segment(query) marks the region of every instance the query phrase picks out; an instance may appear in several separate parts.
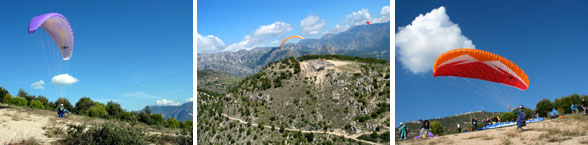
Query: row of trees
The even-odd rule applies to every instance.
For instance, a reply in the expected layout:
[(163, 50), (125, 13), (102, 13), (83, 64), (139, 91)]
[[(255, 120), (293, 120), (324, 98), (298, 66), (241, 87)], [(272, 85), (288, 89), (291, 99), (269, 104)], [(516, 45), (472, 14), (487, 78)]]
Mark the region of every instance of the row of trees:
[(0, 87), (0, 102), (19, 106), (26, 106), (32, 108), (56, 111), (62, 103), (64, 108), (75, 114), (92, 117), (125, 121), (132, 123), (141, 122), (148, 125), (171, 128), (173, 129), (180, 128), (188, 130), (192, 130), (192, 126), (193, 124), (191, 120), (181, 122), (173, 118), (166, 119), (160, 114), (152, 114), (148, 106), (142, 112), (128, 111), (124, 109), (117, 103), (110, 101), (105, 104), (91, 100), (89, 97), (81, 97), (74, 107), (67, 98), (59, 98), (54, 102), (50, 102), (46, 97), (30, 95), (24, 90), (20, 89), (18, 94), (15, 98), (4, 88)]
[(572, 113), (571, 105), (574, 104), (580, 104), (582, 103), (582, 99), (588, 100), (588, 95), (584, 95), (572, 94), (571, 95), (560, 97), (562, 98), (556, 98), (554, 102), (552, 102), (548, 99), (543, 99), (536, 104), (537, 108), (536, 109), (539, 114), (539, 116), (544, 117), (548, 116), (548, 113), (555, 110), (556, 111), (560, 114), (565, 114)]

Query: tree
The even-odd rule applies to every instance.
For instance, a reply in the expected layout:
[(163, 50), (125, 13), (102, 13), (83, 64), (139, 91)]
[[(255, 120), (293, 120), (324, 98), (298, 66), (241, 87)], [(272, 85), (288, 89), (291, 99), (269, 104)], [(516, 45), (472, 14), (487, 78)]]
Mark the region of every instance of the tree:
[(565, 114), (570, 113), (572, 112), (571, 107), (572, 104), (577, 104), (581, 103), (581, 100), (579, 95), (577, 94), (572, 94), (568, 96), (564, 96), (560, 98), (556, 98), (554, 102), (554, 107), (558, 112), (560, 114)]
[(143, 122), (144, 123), (149, 125), (150, 122), (151, 124), (151, 116), (145, 112), (140, 112), (139, 115), (139, 121)]
[(165, 127), (171, 128), (173, 129), (181, 127), (180, 126), (180, 122), (174, 118), (169, 118), (167, 121), (167, 126)]
[(71, 103), (70, 103), (68, 99), (64, 98), (60, 97), (62, 98), (58, 98), (58, 100), (54, 103), (56, 104), (56, 108), (60, 107), (61, 105), (62, 103), (64, 107), (64, 108), (68, 110), (74, 110), (74, 108)]
[(444, 132), (439, 121), (431, 121), (431, 132), (436, 135), (442, 135)]
[(145, 113), (147, 113), (147, 115), (151, 115), (151, 111), (149, 107), (150, 106), (146, 106), (144, 110)]
[(185, 122), (181, 123), (181, 128), (185, 129), (183, 130), (188, 130), (192, 131), (193, 129), (193, 124), (192, 120), (186, 120), (188, 121), (183, 121)]
[(506, 112), (502, 114), (501, 113), (500, 117), (503, 122), (510, 121), (514, 121), (516, 118), (515, 114), (512, 112)]
[(314, 134), (312, 133), (307, 133), (304, 135), (307, 140), (307, 141), (312, 142), (314, 138)]
[(6, 94), (5, 96), (4, 94), (2, 101), (3, 99), (3, 103), (8, 104), (12, 104), (12, 99), (13, 99), (12, 95), (8, 94)]
[(543, 99), (536, 104), (536, 108), (539, 113), (539, 116), (542, 117), (546, 117), (548, 113), (552, 111), (554, 106), (552, 102), (548, 99)]
[(28, 101), (23, 97), (16, 97), (16, 98), (12, 100), (12, 104), (19, 106), (26, 106), (28, 105)]
[(47, 106), (49, 102), (49, 100), (45, 97), (41, 95), (40, 95), (38, 96), (37, 96), (36, 100), (39, 100), (42, 104), (43, 106)]
[(31, 108), (40, 109), (45, 109), (45, 108), (42, 103), (42, 102), (38, 100), (34, 100), (30, 102), (30, 106)]
[(166, 121), (161, 114), (152, 114), (151, 117), (151, 123), (148, 125), (153, 125), (164, 126), (166, 125)]
[(9, 95), (9, 92), (5, 89), (2, 87), (0, 87), (0, 102), (6, 103), (3, 101), (3, 100), (6, 95)]
[(27, 93), (27, 92), (22, 89), (19, 89), (19, 93), (18, 93), (17, 97), (22, 97), (26, 99), (28, 103), (29, 102), (30, 102), (36, 98), (34, 95), (31, 95)]
[(19, 89), (17, 96), (18, 97), (24, 97), (22, 98), (29, 96), (29, 94), (25, 91), (23, 89)]
[(132, 111), (130, 112), (124, 111), (124, 115), (123, 115), (122, 119), (126, 121), (133, 122), (138, 121), (139, 117), (137, 116), (139, 116), (136, 112)]
[(91, 117), (105, 117), (109, 114), (108, 113), (105, 108), (104, 104), (100, 103), (95, 103), (94, 105), (87, 110), (87, 115)]
[(112, 101), (109, 101), (106, 106), (106, 109), (108, 113), (112, 118), (121, 119), (124, 114), (124, 112), (122, 108), (119, 104)]
[(93, 106), (95, 105), (95, 102), (88, 97), (83, 97), (79, 99), (75, 106), (75, 108), (74, 112), (78, 114), (87, 115), (88, 115), (87, 111)]

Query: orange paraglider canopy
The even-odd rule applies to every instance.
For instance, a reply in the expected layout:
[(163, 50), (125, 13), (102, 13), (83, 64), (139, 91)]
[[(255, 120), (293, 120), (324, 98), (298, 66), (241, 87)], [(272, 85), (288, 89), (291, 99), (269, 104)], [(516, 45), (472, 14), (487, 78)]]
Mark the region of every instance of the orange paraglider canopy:
[(288, 40), (292, 38), (298, 38), (304, 40), (304, 38), (300, 36), (292, 36), (288, 37), (281, 42), (280, 47), (281, 48), (284, 43)]
[(489, 81), (503, 84), (523, 90), (527, 89), (529, 85), (529, 79), (525, 72), (515, 64), (509, 60), (496, 54), (481, 50), (475, 49), (461, 48), (463, 49), (456, 49), (448, 51), (440, 55), (435, 61), (433, 71), (433, 77), (442, 76), (452, 76), (477, 79)]

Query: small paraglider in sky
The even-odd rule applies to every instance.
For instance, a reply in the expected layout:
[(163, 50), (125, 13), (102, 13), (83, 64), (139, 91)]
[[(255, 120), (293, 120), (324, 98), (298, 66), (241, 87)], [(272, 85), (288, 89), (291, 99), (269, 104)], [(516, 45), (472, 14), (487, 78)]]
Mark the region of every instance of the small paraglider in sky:
[[(47, 64), (50, 75), (54, 76), (52, 79), (52, 83), (58, 87), (57, 92), (59, 97), (63, 97), (64, 87), (77, 82), (78, 80), (67, 73), (69, 68), (69, 63), (72, 56), (73, 55), (74, 43), (73, 31), (69, 22), (66, 17), (58, 13), (46, 13), (32, 18), (28, 26), (28, 33), (34, 36), (35, 40), (37, 43), (37, 48), (40, 49), (44, 56)], [(36, 31), (43, 31), (46, 33), (40, 32)], [(49, 38), (45, 36), (49, 34)], [(55, 44), (48, 44), (52, 42)]]
[(372, 23), (369, 21), (366, 22), (368, 25)]
[(300, 36), (292, 36), (288, 37), (282, 41), (279, 47), (280, 49), (284, 43), (288, 40), (292, 38), (298, 38), (304, 40), (304, 38)]
[(39, 27), (43, 28), (51, 37), (62, 55), (63, 60), (68, 60), (71, 58), (73, 51), (73, 31), (67, 19), (62, 15), (58, 13), (47, 13), (34, 17), (29, 24), (28, 31), (30, 33), (35, 33)]

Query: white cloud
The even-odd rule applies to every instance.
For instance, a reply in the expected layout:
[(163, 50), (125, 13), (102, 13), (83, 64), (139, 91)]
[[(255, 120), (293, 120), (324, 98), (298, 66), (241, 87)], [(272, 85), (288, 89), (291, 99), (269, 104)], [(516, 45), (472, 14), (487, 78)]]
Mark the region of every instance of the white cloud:
[(254, 34), (246, 35), (244, 39), (244, 40), (238, 43), (232, 44), (225, 48), (224, 51), (236, 51), (244, 49), (246, 50), (250, 50), (256, 47), (262, 46), (265, 42), (270, 42), (276, 38), (280, 38), (282, 36), (286, 33), (292, 30), (292, 26), (289, 24), (282, 22), (278, 21), (268, 25), (263, 25), (261, 26), (252, 33)]
[(396, 43), (398, 58), (404, 66), (414, 74), (424, 73), (432, 70), (433, 64), (436, 58), (443, 53), (449, 50), (460, 48), (475, 48), (475, 46), (470, 39), (462, 35), (461, 30), (458, 25), (450, 21), (449, 17), (446, 13), (445, 7), (440, 7), (424, 15), (421, 14), (412, 21), (412, 23), (404, 27), (399, 27), (398, 33), (396, 33)]
[(187, 97), (186, 102), (193, 102), (193, 97), (189, 98), (188, 99)]
[(380, 16), (375, 18), (371, 16), (371, 15), (368, 10), (369, 9), (364, 8), (360, 10), (347, 15), (346, 16), (343, 21), (343, 24), (339, 25), (339, 24), (335, 26), (335, 27), (326, 32), (335, 34), (348, 30), (352, 26), (359, 25), (363, 25), (368, 24), (365, 22), (369, 21), (372, 23), (381, 23), (388, 22), (390, 18), (390, 8), (387, 4), (386, 6), (382, 7), (380, 12)]
[(309, 15), (304, 19), (302, 20), (300, 25), (301, 27), (301, 31), (302, 35), (313, 35), (320, 34), (322, 29), (324, 28), (326, 24), (324, 19), (321, 19), (319, 16), (315, 15)]
[(70, 85), (75, 83), (79, 81), (79, 80), (75, 78), (68, 74), (59, 74), (61, 75), (57, 75), (52, 78), (52, 83), (56, 85), (63, 86)]
[(157, 100), (156, 103), (156, 105), (167, 106), (177, 106), (181, 105), (181, 104), (172, 100), (162, 99), (161, 100)]
[(389, 21), (390, 17), (390, 8), (389, 6), (386, 6), (382, 7), (382, 8), (380, 12), (380, 17), (372, 20), (372, 23), (381, 23)]
[(197, 52), (200, 53), (215, 53), (224, 49), (225, 48), (225, 44), (224, 43), (221, 39), (217, 37), (212, 35), (202, 36), (201, 35), (197, 33), (196, 35), (197, 39)]
[(31, 88), (38, 90), (43, 90), (44, 88), (44, 84), (46, 83), (42, 80), (35, 82), (31, 84)]
[(344, 18), (344, 22), (353, 25), (357, 25), (366, 24), (367, 21), (371, 20), (371, 17), (368, 11), (368, 9), (364, 8), (360, 10), (351, 14), (347, 15), (345, 19)]

